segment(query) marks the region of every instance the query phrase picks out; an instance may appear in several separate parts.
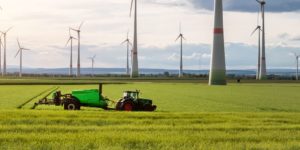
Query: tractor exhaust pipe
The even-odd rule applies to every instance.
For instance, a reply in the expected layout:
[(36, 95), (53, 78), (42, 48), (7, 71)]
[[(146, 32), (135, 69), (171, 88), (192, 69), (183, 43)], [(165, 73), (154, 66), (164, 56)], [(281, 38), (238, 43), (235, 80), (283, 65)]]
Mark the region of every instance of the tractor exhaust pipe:
[(102, 83), (100, 83), (99, 86), (99, 95), (102, 95)]

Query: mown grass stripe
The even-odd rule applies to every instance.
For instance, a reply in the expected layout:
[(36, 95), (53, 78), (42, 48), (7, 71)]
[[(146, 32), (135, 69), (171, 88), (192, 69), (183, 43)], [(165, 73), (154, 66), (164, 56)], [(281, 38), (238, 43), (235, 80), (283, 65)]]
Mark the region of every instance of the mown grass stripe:
[(20, 109), (27, 104), (38, 97), (53, 89), (58, 87), (51, 87), (51, 88), (44, 91), (36, 95), (23, 103), (16, 108)]

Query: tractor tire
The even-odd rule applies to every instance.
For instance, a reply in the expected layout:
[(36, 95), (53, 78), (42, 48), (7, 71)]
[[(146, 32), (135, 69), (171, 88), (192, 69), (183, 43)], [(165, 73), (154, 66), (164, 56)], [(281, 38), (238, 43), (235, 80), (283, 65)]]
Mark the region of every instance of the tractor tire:
[(134, 104), (130, 101), (126, 101), (124, 102), (123, 103), (123, 109), (121, 110), (126, 111), (133, 111), (134, 107)]
[(64, 105), (64, 109), (67, 110), (80, 110), (80, 103), (77, 101), (73, 99), (69, 99), (65, 101)]
[(116, 106), (116, 110), (121, 111), (122, 109), (122, 102), (120, 101), (118, 102), (117, 102)]
[(154, 105), (148, 104), (144, 106), (144, 111), (149, 111), (149, 112), (157, 110), (156, 109), (156, 105)]

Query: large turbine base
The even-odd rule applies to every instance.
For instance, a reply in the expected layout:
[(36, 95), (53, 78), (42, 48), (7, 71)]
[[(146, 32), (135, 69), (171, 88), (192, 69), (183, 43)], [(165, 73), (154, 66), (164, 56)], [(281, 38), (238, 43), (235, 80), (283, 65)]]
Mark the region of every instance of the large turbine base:
[(209, 86), (210, 85), (227, 85), (226, 76), (226, 71), (224, 70), (212, 70), (210, 74)]

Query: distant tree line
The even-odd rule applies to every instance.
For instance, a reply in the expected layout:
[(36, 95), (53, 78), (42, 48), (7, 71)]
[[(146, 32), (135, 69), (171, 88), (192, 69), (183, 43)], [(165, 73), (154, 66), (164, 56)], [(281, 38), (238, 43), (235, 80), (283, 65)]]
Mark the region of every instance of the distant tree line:
[[(41, 74), (34, 73), (34, 74), (23, 73), (23, 77), (36, 77), (55, 78), (64, 78), (77, 77), (74, 75), (75, 76), (71, 76), (64, 74), (49, 74), (45, 73)], [(173, 74), (169, 72), (163, 72), (165, 73), (155, 74), (140, 74), (140, 78), (163, 78), (174, 79), (178, 79), (178, 74)], [(106, 77), (119, 78), (128, 78), (131, 76), (124, 74), (94, 74), (96, 75), (88, 74), (84, 74), (80, 76), (83, 78), (102, 78)], [(226, 79), (233, 80), (255, 80), (257, 76), (253, 75), (244, 75), (228, 74)], [(201, 79), (206, 80), (209, 78), (209, 74), (197, 74), (183, 73), (183, 79)], [(268, 81), (269, 80), (296, 80), (296, 76), (292, 76), (276, 75), (272, 74), (267, 76)], [(17, 73), (9, 73), (8, 72), (7, 77), (11, 77), (16, 78), (20, 75), (16, 72)]]

